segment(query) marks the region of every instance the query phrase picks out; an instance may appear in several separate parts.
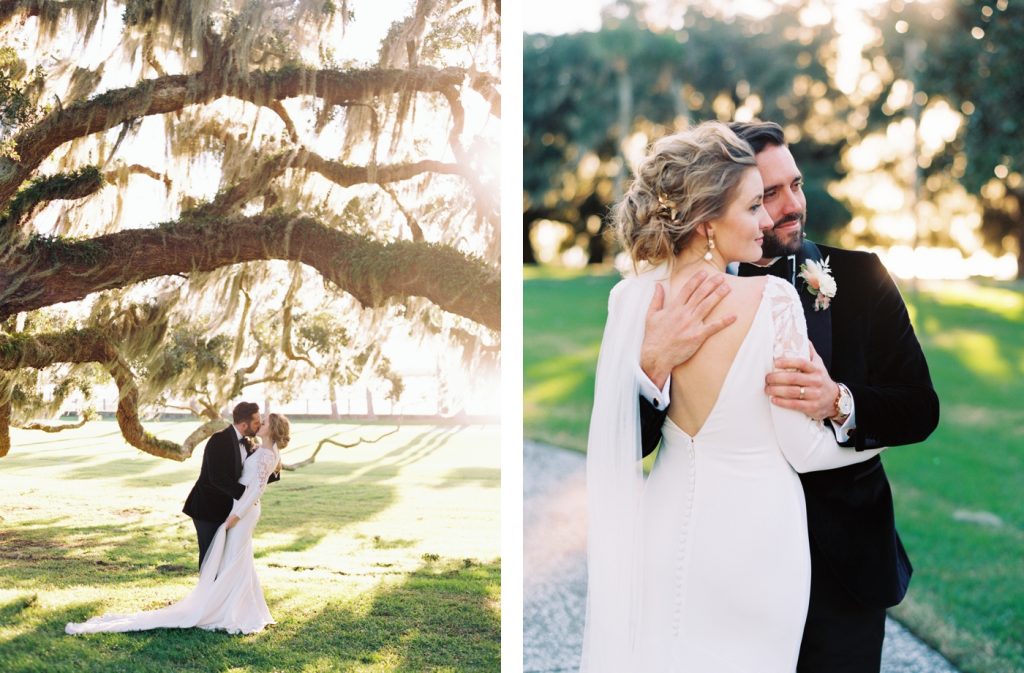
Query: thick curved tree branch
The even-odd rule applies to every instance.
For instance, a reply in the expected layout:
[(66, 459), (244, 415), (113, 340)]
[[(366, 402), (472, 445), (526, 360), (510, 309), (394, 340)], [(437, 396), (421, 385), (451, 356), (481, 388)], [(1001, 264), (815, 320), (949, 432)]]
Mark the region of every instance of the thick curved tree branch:
[(104, 186), (104, 177), (96, 167), (88, 166), (73, 172), (37, 177), (17, 193), (6, 212), (0, 219), (0, 230), (7, 225), (15, 226), (37, 206), (50, 201), (61, 200), (75, 200), (83, 198), (99, 191)]
[(269, 103), (268, 107), (277, 114), (281, 121), (285, 124), (286, 130), (292, 142), (297, 144), (301, 141), (294, 123), (289, 114), (280, 101), (274, 100)]
[[(476, 194), (488, 194), (473, 172), (456, 164), (427, 160), (404, 164), (395, 164), (372, 167), (352, 165), (326, 159), (315, 152), (300, 148), (287, 152), (283, 152), (261, 163), (253, 169), (248, 177), (217, 196), (211, 203), (200, 207), (200, 211), (209, 215), (229, 213), (251, 199), (263, 193), (271, 181), (289, 169), (308, 170), (316, 173), (342, 187), (348, 187), (363, 184), (373, 184), (384, 185), (413, 178), (428, 173), (433, 173), (463, 176)], [(489, 207), (491, 199), (487, 197)]]
[[(0, 157), (0, 204), (9, 200), (17, 189), (56, 148), (68, 141), (112, 128), (132, 119), (178, 111), (190, 105), (209, 102), (222, 97), (235, 97), (264, 107), (272, 102), (305, 95), (315, 95), (329, 105), (341, 105), (404, 92), (437, 93), (450, 92), (467, 80), (468, 72), (461, 68), (418, 68), (414, 70), (380, 70), (376, 69), (341, 71), (289, 67), (277, 71), (249, 73), (245, 76), (224, 81), (225, 75), (214, 68), (207, 72), (161, 77), (145, 80), (134, 86), (113, 90), (55, 111), (15, 136), (15, 151), (20, 161)], [(479, 90), (494, 78), (477, 75), (468, 81)]]
[(292, 314), (293, 301), (295, 295), (301, 287), (302, 274), (297, 272), (293, 274), (292, 281), (285, 296), (281, 325), (281, 350), (289, 360), (305, 362), (315, 370), (317, 365), (304, 353), (297, 352), (292, 342), (292, 327), (293, 323)]
[(184, 441), (181, 449), (191, 455), (194, 451), (196, 446), (203, 441), (207, 439), (217, 432), (226, 428), (230, 424), (227, 420), (220, 418), (208, 421), (191, 433)]
[[(132, 372), (117, 350), (110, 332), (95, 327), (54, 333), (0, 337), (0, 370), (14, 370), (26, 367), (40, 369), (59, 363), (79, 364), (93, 362), (101, 364), (111, 375), (119, 390), (119, 401), (115, 415), (123, 436), (129, 444), (151, 455), (183, 461), (192, 454), (176, 443), (159, 439), (144, 430), (138, 414), (138, 389)], [(9, 435), (9, 409), (5, 420), (2, 403), (0, 406), (0, 452), (5, 441), (9, 448), (9, 436), (5, 440), (2, 435)]]
[(356, 166), (326, 159), (316, 153), (301, 149), (296, 154), (295, 166), (313, 171), (343, 187), (361, 184), (386, 184), (410, 179), (426, 173), (435, 173), (461, 176), (472, 182), (476, 177), (458, 165), (434, 160), (426, 160), (405, 164), (382, 165), (374, 167)]
[(393, 298), (422, 296), (441, 308), (494, 330), (500, 330), (500, 279), (498, 271), (481, 260), (443, 245), (402, 241), (385, 243), (360, 235), (332, 229), (311, 218), (292, 214), (277, 213), (247, 217), (216, 218), (188, 217), (150, 229), (132, 229), (81, 241), (34, 239), (18, 254), (18, 262), (0, 269), (0, 318), (61, 302), (78, 300), (100, 290), (121, 287), (152, 278), (198, 271), (203, 272), (246, 261), (277, 259), (303, 262), (366, 306), (381, 306)]

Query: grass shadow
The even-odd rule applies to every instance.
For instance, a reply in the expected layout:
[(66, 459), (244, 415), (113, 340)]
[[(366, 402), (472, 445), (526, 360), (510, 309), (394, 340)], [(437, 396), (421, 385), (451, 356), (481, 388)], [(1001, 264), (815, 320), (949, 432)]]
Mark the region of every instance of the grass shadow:
[(446, 474), (438, 488), (449, 488), (467, 486), (495, 487), (500, 484), (501, 470), (498, 468), (470, 467), (453, 469)]
[(97, 612), (95, 602), (81, 602), (61, 608), (46, 608), (20, 598), (0, 607), (0, 614), (16, 617), (15, 634), (0, 641), (0, 667), (7, 673), (87, 673), (112, 671), (198, 673), (227, 670), (272, 673), (278, 671), (356, 672), (411, 671), (458, 671), (462, 673), (497, 673), (500, 669), (500, 567), (497, 561), (485, 564), (446, 563), (429, 564), (401, 579), (345, 600), (334, 600), (289, 613), (275, 601), (270, 605), (279, 623), (259, 634), (240, 636), (194, 629), (68, 636), (62, 632), (67, 621), (80, 621)]

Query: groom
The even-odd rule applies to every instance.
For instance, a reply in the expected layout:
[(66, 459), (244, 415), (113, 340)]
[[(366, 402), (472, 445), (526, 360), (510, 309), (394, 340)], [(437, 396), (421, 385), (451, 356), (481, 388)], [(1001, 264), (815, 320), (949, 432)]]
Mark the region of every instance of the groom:
[[(250, 402), (242, 402), (234, 407), (232, 414), (233, 424), (224, 430), (213, 435), (206, 444), (200, 474), (185, 502), (183, 512), (193, 519), (198, 538), (200, 567), (210, 544), (217, 530), (229, 515), (234, 499), (240, 499), (246, 488), (239, 483), (244, 462), (254, 449), (252, 439), (262, 426), (258, 404)], [(279, 480), (279, 475), (272, 474), (268, 483)]]
[[(739, 276), (776, 275), (793, 284), (803, 304), (810, 339), (815, 351), (809, 359), (779, 359), (764, 388), (774, 404), (829, 422), (840, 444), (860, 450), (921, 442), (936, 428), (940, 409), (924, 357), (898, 289), (876, 255), (817, 245), (803, 239), (806, 210), (802, 176), (777, 124), (757, 121), (731, 124), (730, 128), (752, 146), (765, 187), (763, 203), (775, 225), (765, 233), (762, 261), (738, 266)], [(812, 571), (810, 602), (798, 663), (797, 673), (878, 673), (880, 665), (886, 608), (902, 601), (913, 570), (895, 528), (890, 486), (878, 456), (854, 466), (799, 475), (805, 492)], [(673, 367), (692, 357), (707, 337), (732, 322), (729, 318), (705, 324), (702, 320), (725, 291), (707, 281), (685, 301), (664, 302), (664, 294), (658, 291), (648, 313), (640, 366), (642, 437), (644, 456), (656, 448), (668, 405), (669, 375)], [(829, 307), (815, 310), (815, 298), (798, 271), (805, 262), (827, 260), (837, 287)], [(718, 293), (701, 303), (707, 292)]]

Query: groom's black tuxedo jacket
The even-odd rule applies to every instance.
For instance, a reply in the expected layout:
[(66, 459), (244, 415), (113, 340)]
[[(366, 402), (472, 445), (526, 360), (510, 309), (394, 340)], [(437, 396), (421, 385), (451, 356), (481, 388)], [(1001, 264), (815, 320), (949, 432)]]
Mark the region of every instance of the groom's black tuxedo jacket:
[[(796, 259), (796, 269), (807, 259), (828, 258), (838, 290), (828, 309), (814, 312), (813, 299), (802, 279), (797, 279), (797, 291), (803, 303), (810, 339), (835, 381), (846, 384), (854, 398), (856, 427), (848, 444), (858, 450), (922, 442), (938, 424), (939, 405), (926, 362), (899, 290), (875, 254), (844, 250), (805, 242)], [(880, 459), (874, 457), (864, 463), (800, 475), (805, 494), (810, 540), (830, 568), (812, 567), (812, 572), (833, 571), (840, 581), (865, 607), (890, 607), (903, 599), (913, 570), (895, 528), (891, 490)], [(653, 451), (660, 439), (660, 429), (666, 413), (640, 397), (644, 456)], [(749, 265), (740, 265), (739, 275), (764, 275), (764, 271)]]
[[(238, 440), (233, 425), (215, 434), (208, 440), (205, 450), (200, 474), (185, 502), (182, 512), (199, 521), (224, 522), (230, 513), (233, 499), (240, 499), (246, 488), (238, 482), (242, 472), (243, 463)], [(277, 475), (271, 475), (269, 482), (277, 481)]]

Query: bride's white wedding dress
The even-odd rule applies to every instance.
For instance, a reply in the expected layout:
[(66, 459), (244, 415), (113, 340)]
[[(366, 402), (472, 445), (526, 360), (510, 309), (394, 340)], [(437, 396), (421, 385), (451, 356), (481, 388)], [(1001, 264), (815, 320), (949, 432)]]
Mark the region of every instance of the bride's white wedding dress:
[[(809, 357), (806, 323), (793, 286), (769, 276), (757, 312), (723, 382), (717, 400), (700, 430), (692, 437), (667, 419), (663, 427), (663, 443), (648, 479), (618, 504), (635, 504), (635, 518), (621, 531), (635, 541), (636, 554), (620, 554), (612, 545), (615, 535), (592, 519), (591, 567), (596, 567), (598, 577), (591, 576), (587, 632), (581, 670), (586, 672), (685, 673), (794, 673), (810, 592), (810, 563), (804, 497), (797, 472), (815, 471), (866, 461), (878, 453), (838, 447), (832, 430), (806, 416), (770, 404), (763, 383), (777, 356)], [(632, 586), (620, 575), (617, 588), (601, 586), (609, 577), (594, 553), (619, 555), (620, 569), (629, 568)], [(596, 610), (621, 609), (631, 616), (607, 619)], [(600, 493), (591, 493), (591, 510), (600, 509)], [(627, 597), (608, 599), (608, 590), (623, 592)]]
[(269, 612), (255, 569), (252, 544), (253, 532), (261, 513), (260, 497), (280, 457), (275, 446), (258, 448), (245, 462), (239, 482), (246, 486), (243, 496), (234, 502), (231, 514), (239, 515), (240, 521), (228, 531), (223, 525), (218, 529), (209, 547), (201, 568), (198, 583), (194, 590), (180, 601), (164, 608), (127, 615), (110, 614), (91, 618), (86, 623), (68, 623), (65, 630), (67, 634), (137, 631), (161, 628), (198, 628), (248, 634), (260, 631), (274, 622)]

